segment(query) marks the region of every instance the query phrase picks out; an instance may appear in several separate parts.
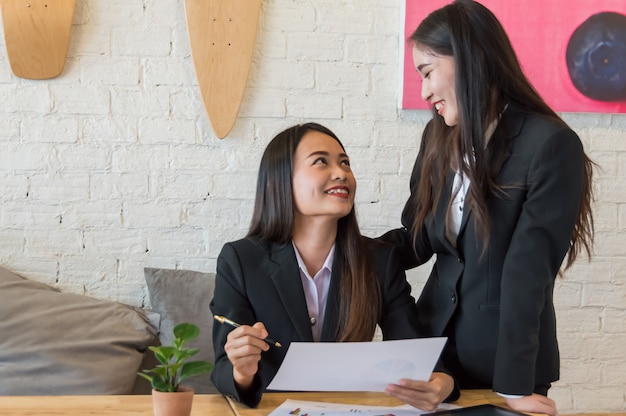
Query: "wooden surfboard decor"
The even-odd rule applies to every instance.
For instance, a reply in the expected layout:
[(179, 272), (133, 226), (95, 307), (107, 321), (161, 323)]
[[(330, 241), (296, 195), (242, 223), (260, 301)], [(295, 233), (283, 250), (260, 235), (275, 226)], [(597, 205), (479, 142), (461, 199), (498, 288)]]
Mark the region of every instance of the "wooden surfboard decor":
[(0, 0), (7, 53), (12, 71), (18, 77), (30, 79), (47, 79), (57, 77), (62, 71), (65, 64), (69, 43), (72, 20), (76, 0)]
[(261, 5), (261, 0), (185, 0), (185, 9), (189, 33), (191, 52), (197, 78), (205, 108), (216, 136), (221, 139), (227, 136), (235, 123), (243, 95), (252, 59)]

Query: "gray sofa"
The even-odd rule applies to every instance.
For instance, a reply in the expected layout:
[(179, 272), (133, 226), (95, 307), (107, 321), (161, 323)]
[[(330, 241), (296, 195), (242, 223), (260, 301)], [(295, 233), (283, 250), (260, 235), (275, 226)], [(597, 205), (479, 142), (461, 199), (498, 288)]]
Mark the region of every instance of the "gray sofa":
[[(181, 322), (193, 322), (201, 328), (200, 337), (191, 345), (202, 350), (196, 358), (214, 362), (211, 339), (212, 317), (208, 306), (213, 294), (214, 274), (181, 270), (145, 269), (145, 276), (151, 300), (150, 310), (133, 307), (121, 303), (97, 299), (78, 294), (62, 292), (51, 286), (31, 280), (0, 267), (0, 381), (0, 395), (91, 395), (114, 394), (150, 394), (150, 384), (136, 375), (142, 368), (150, 368), (157, 364), (148, 346), (169, 343), (173, 326)], [(198, 393), (216, 392), (207, 376), (190, 379), (188, 384)]]

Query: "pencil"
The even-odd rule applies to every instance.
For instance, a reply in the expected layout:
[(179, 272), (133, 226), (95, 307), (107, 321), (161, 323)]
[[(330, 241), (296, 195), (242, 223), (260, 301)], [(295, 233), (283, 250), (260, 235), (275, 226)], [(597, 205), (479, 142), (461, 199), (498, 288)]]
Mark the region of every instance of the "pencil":
[[(242, 325), (240, 324), (220, 315), (215, 315), (214, 318), (218, 322), (223, 324), (227, 324), (235, 328), (239, 327)], [(264, 341), (271, 345), (278, 347), (279, 347), (283, 346), (278, 342), (268, 337), (264, 339)]]

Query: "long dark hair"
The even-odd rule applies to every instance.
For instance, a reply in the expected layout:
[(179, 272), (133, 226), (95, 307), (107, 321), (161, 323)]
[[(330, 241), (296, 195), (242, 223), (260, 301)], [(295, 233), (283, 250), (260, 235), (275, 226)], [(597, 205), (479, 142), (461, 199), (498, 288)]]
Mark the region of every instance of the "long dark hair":
[[(293, 159), (298, 145), (306, 133), (310, 131), (320, 132), (334, 138), (340, 145), (345, 150), (340, 140), (331, 130), (317, 123), (308, 123), (289, 127), (274, 137), (267, 147), (262, 157), (258, 174), (255, 203), (248, 237), (256, 237), (278, 243), (288, 243), (292, 238), (295, 206), (293, 194)], [(335, 254), (338, 258), (341, 274), (339, 318), (338, 331), (335, 338), (339, 341), (370, 341), (373, 337), (380, 313), (381, 298), (379, 284), (371, 256), (367, 253), (366, 242), (359, 229), (354, 206), (349, 214), (338, 220)]]
[[(487, 126), (497, 118), (508, 103), (525, 112), (542, 114), (564, 125), (564, 121), (548, 106), (533, 87), (523, 72), (506, 32), (491, 11), (477, 2), (470, 0), (457, 0), (452, 3), (434, 11), (423, 20), (409, 38), (408, 43), (439, 56), (452, 56), (455, 62), (455, 82), (459, 121), (456, 126), (446, 126), (442, 117), (433, 117), (429, 124), (429, 134), (438, 140), (429, 140), (424, 147), (420, 179), (414, 201), (417, 213), (413, 229), (415, 236), (422, 227), (428, 214), (434, 210), (445, 185), (445, 173), (451, 167), (461, 170), (473, 183), (468, 192), (469, 204), (474, 216), (475, 228), (479, 231), (485, 252), (490, 234), (490, 220), (486, 201), (489, 194), (503, 192), (502, 187), (495, 183), (495, 175), (504, 162), (504, 153), (498, 151), (498, 143), (491, 142), (485, 147)], [(585, 155), (583, 192), (578, 215), (567, 256), (566, 269), (572, 264), (581, 250), (591, 255), (593, 236), (593, 220), (591, 205), (593, 201), (592, 180), (593, 162)], [(474, 163), (463, 163), (464, 159)]]

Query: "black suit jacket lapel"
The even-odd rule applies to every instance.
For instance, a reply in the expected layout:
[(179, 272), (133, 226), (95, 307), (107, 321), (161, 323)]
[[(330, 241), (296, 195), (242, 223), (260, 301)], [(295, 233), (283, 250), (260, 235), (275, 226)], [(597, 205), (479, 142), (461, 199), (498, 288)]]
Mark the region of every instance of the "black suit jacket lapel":
[[(497, 160), (490, 159), (490, 170), (495, 177), (501, 170), (511, 154), (512, 139), (520, 134), (521, 129), (525, 119), (514, 106), (509, 105), (503, 114), (501, 119), (494, 132), (489, 145), (491, 155), (502, 155), (501, 159)], [(459, 238), (463, 232), (471, 214), (468, 198), (466, 198), (464, 203), (462, 220), (459, 232)]]
[(300, 337), (303, 341), (312, 342), (313, 338), (310, 325), (306, 301), (300, 277), (300, 273), (292, 243), (289, 242), (285, 244), (273, 244), (271, 251), (271, 259), (274, 269), (270, 275), (287, 315), (288, 315)]
[(336, 340), (336, 334), (338, 326), (339, 311), (341, 274), (339, 259), (341, 257), (340, 248), (335, 244), (335, 252), (333, 261), (330, 285), (326, 305), (322, 331), (320, 337), (320, 341), (325, 342), (332, 342)]

